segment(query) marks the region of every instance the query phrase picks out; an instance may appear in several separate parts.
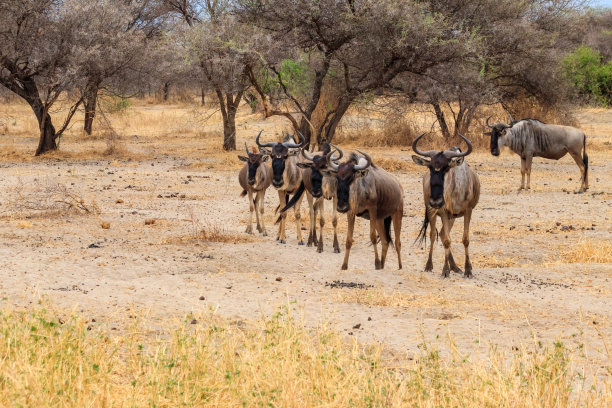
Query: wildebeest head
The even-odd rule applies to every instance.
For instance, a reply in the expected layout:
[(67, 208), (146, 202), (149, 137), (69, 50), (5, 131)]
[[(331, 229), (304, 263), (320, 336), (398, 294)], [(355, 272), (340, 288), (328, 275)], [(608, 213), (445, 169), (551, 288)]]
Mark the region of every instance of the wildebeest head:
[[(349, 198), (351, 185), (356, 179), (367, 176), (368, 172), (368, 168), (372, 165), (372, 159), (368, 154), (357, 150), (363, 157), (359, 157), (353, 153), (346, 162), (339, 164), (333, 162), (332, 156), (333, 152), (329, 152), (326, 156), (327, 168), (322, 172), (331, 176), (335, 176), (337, 181), (337, 210), (342, 213), (346, 213), (350, 208)], [(340, 149), (334, 146), (342, 158), (343, 153)]]
[[(310, 176), (310, 180), (312, 187), (312, 196), (318, 198), (322, 196), (323, 192), (322, 186), (323, 184), (323, 172), (328, 168), (327, 163), (327, 156), (331, 151), (331, 146), (326, 142), (323, 147), (322, 154), (312, 155), (304, 148), (301, 151), (303, 157), (308, 161), (296, 164), (300, 167), (305, 169), (309, 168), (311, 169)], [(332, 157), (331, 161), (336, 162), (343, 156), (342, 152), (335, 146), (334, 147), (338, 154)]]
[[(468, 147), (467, 151), (463, 152), (457, 147), (444, 151), (440, 151), (432, 150), (423, 152), (418, 149), (417, 144), (424, 134), (420, 134), (412, 143), (412, 149), (420, 156), (412, 155), (413, 160), (416, 164), (428, 167), (430, 172), (430, 184), (429, 205), (434, 208), (441, 208), (444, 204), (444, 178), (447, 172), (452, 168), (463, 163), (463, 158), (472, 152), (472, 145), (470, 141), (462, 135), (459, 134), (466, 143)], [(424, 157), (430, 158), (426, 160)]]
[(248, 171), (247, 182), (250, 186), (255, 184), (256, 173), (258, 168), (261, 163), (266, 162), (269, 156), (259, 153), (254, 153), (250, 152), (245, 141), (245, 148), (247, 156), (237, 156), (242, 161), (247, 162), (248, 166)]
[(510, 124), (499, 123), (492, 125), (489, 124), (490, 117), (487, 118), (486, 123), (489, 128), (491, 128), (491, 132), (486, 132), (485, 135), (489, 135), (491, 138), (490, 148), (491, 154), (495, 156), (499, 156), (500, 152), (500, 145), (503, 145), (503, 139), (506, 134), (506, 129), (511, 128), (514, 123), (516, 123), (513, 119), (510, 114)]
[[(299, 148), (304, 145), (305, 140), (303, 136), (298, 132), (301, 142), (297, 144), (290, 141), (294, 140), (293, 136), (287, 136), (284, 142), (276, 143), (278, 142), (271, 142), (263, 144), (259, 142), (260, 133), (256, 139), (257, 145), (261, 148), (265, 148), (266, 154), (272, 157), (272, 162), (273, 176), (272, 183), (276, 189), (283, 186), (284, 182), (284, 178), (285, 166), (287, 158), (299, 154)], [(266, 149), (271, 147), (271, 150)]]

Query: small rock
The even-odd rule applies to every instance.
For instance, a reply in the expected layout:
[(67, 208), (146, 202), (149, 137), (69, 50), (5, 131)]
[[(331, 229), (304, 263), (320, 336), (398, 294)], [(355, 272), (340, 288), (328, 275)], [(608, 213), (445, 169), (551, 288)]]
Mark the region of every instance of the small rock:
[(100, 224), (103, 229), (110, 229), (110, 223), (106, 221), (102, 221), (101, 224)]
[(282, 277), (277, 277), (276, 280), (277, 281), (279, 282), (282, 281)]
[(198, 323), (196, 319), (194, 319), (189, 323), (193, 325)]
[(200, 300), (205, 300), (205, 297), (204, 296), (200, 296), (199, 299)]
[(369, 316), (367, 320), (369, 321), (372, 321), (372, 318), (370, 317)]
[(115, 203), (117, 204), (121, 204), (125, 202), (121, 199), (117, 199)]
[(355, 325), (354, 324), (353, 329), (360, 329), (361, 325), (361, 323)]
[(146, 219), (144, 223), (146, 224), (144, 225), (151, 225), (155, 224), (156, 220), (157, 219)]
[(101, 246), (97, 245), (99, 244), (93, 243), (89, 245), (88, 248), (101, 248)]

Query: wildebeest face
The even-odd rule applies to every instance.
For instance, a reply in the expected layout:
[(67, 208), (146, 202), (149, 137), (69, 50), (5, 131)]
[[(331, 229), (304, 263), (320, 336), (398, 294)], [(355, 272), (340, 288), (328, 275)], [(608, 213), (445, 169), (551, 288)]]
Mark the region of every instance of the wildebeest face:
[(451, 159), (447, 158), (444, 152), (439, 152), (430, 159), (432, 160), (427, 160), (419, 156), (412, 155), (413, 160), (416, 164), (428, 167), (430, 173), (429, 188), (430, 186), (429, 203), (430, 206), (437, 209), (442, 207), (444, 204), (444, 177), (449, 170), (463, 162), (463, 157)]
[[(360, 177), (364, 177), (368, 174), (368, 169), (359, 170), (355, 168), (356, 166), (352, 160), (339, 165), (337, 171), (329, 173), (335, 175), (337, 182), (337, 211), (344, 213), (348, 212), (350, 208), (350, 204), (349, 200), (350, 196), (350, 189), (353, 182)], [(325, 170), (325, 172), (329, 172), (329, 170)]]
[(247, 162), (248, 166), (248, 172), (247, 183), (250, 185), (254, 185), (256, 180), (256, 174), (260, 164), (267, 161), (268, 157), (262, 154), (256, 153), (248, 153), (248, 157), (242, 156), (238, 156), (241, 161)]
[(272, 183), (274, 187), (279, 188), (283, 186), (284, 180), (283, 176), (285, 171), (285, 167), (286, 161), (288, 157), (293, 156), (300, 152), (297, 150), (290, 150), (285, 146), (281, 143), (277, 143), (272, 149), (270, 155), (272, 159), (273, 178)]
[(484, 133), (490, 135), (491, 139), (490, 144), (490, 150), (492, 155), (496, 156), (500, 156), (500, 148), (503, 144), (503, 140), (505, 136), (507, 129), (506, 125), (502, 124), (497, 124), (492, 127), (490, 132)]
[(322, 184), (324, 175), (321, 173), (327, 169), (326, 155), (315, 155), (310, 163), (298, 163), (298, 166), (302, 168), (310, 168), (311, 170), (310, 179), (312, 187), (312, 196), (316, 198), (321, 197), (323, 193), (322, 188)]

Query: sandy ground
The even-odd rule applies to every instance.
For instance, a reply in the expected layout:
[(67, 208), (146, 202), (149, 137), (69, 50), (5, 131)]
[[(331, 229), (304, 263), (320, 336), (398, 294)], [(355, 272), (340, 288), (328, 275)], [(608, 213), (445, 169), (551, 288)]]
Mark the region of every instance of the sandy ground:
[[(612, 239), (612, 170), (611, 157), (612, 111), (592, 110), (577, 114), (582, 126), (589, 134), (590, 190), (585, 194), (573, 194), (579, 188), (579, 172), (569, 155), (558, 162), (534, 159), (531, 192), (516, 194), (520, 181), (520, 158), (507, 152), (497, 159), (486, 152), (473, 153), (467, 161), (478, 172), (482, 185), (481, 199), (472, 219), (471, 252), (475, 278), (467, 280), (455, 273), (447, 280), (440, 279), (444, 250), (438, 241), (434, 250), (434, 273), (422, 273), (427, 251), (413, 243), (423, 219), (421, 168), (411, 165), (394, 173), (405, 189), (405, 212), (402, 230), (404, 269), (397, 270), (396, 255), (390, 250), (385, 270), (374, 271), (373, 251), (369, 243), (367, 221), (358, 220), (348, 271), (341, 271), (346, 225), (345, 216), (339, 218), (342, 254), (334, 254), (331, 247), (331, 221), (326, 225), (324, 253), (297, 244), (294, 219), (289, 217), (287, 245), (276, 243), (273, 211), (279, 198), (271, 187), (266, 196), (266, 215), (269, 237), (245, 235), (248, 205), (237, 183), (238, 161), (231, 155), (207, 158), (198, 146), (204, 136), (182, 137), (179, 131), (162, 140), (129, 132), (121, 139), (124, 148), (141, 156), (136, 160), (125, 157), (54, 156), (24, 161), (6, 156), (1, 162), (0, 192), (5, 203), (0, 220), (0, 293), (4, 301), (18, 305), (34, 304), (45, 294), (56, 304), (75, 309), (102, 322), (118, 310), (137, 309), (164, 316), (179, 316), (212, 308), (220, 315), (249, 319), (273, 312), (278, 305), (289, 304), (299, 309), (309, 327), (329, 319), (338, 330), (365, 342), (380, 341), (399, 353), (416, 351), (423, 339), (439, 343), (450, 336), (459, 349), (467, 353), (482, 352), (492, 343), (504, 349), (536, 340), (585, 342), (590, 356), (603, 369), (609, 362), (604, 344), (611, 339), (612, 263), (575, 263), (564, 254), (577, 244), (587, 248)], [(17, 198), (58, 183), (100, 208), (100, 215), (82, 215), (68, 211), (50, 212), (21, 207)], [(30, 153), (37, 143), (31, 136), (1, 135), (2, 149)], [(242, 138), (260, 127), (273, 128), (275, 122), (243, 114)], [(411, 153), (406, 149), (370, 149), (376, 157), (409, 162)], [(78, 139), (62, 141), (64, 152), (104, 146), (101, 140)], [(462, 221), (458, 221), (453, 231), (453, 252), (460, 266), (463, 262)], [(200, 229), (217, 230), (225, 242), (206, 242), (193, 237)], [(363, 284), (365, 289), (331, 287), (333, 281)], [(307, 228), (308, 211), (304, 201), (302, 214)], [(111, 224), (109, 229), (100, 228), (102, 220)], [(189, 155), (181, 153), (190, 145)]]

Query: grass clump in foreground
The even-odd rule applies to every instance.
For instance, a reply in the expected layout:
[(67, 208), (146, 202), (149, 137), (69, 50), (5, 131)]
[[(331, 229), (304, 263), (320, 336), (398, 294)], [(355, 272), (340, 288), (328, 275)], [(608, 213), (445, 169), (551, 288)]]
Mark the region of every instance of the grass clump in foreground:
[(530, 353), (517, 351), (510, 356), (493, 353), (488, 364), (480, 364), (458, 356), (443, 359), (438, 352), (423, 346), (421, 356), (401, 367), (386, 365), (379, 348), (346, 341), (338, 334), (324, 327), (312, 331), (305, 329), (283, 308), (274, 316), (247, 327), (229, 323), (213, 317), (202, 318), (194, 325), (191, 317), (153, 336), (145, 327), (152, 321), (139, 322), (124, 331), (109, 331), (102, 325), (89, 331), (86, 321), (74, 315), (60, 324), (53, 313), (41, 307), (35, 311), (3, 311), (0, 318), (0, 406), (81, 407), (131, 407), (238, 406), (305, 407), (323, 406), (352, 407), (524, 407), (605, 406), (610, 400), (609, 388), (603, 393), (589, 386), (570, 368), (572, 352), (560, 343), (545, 347), (537, 347)]

